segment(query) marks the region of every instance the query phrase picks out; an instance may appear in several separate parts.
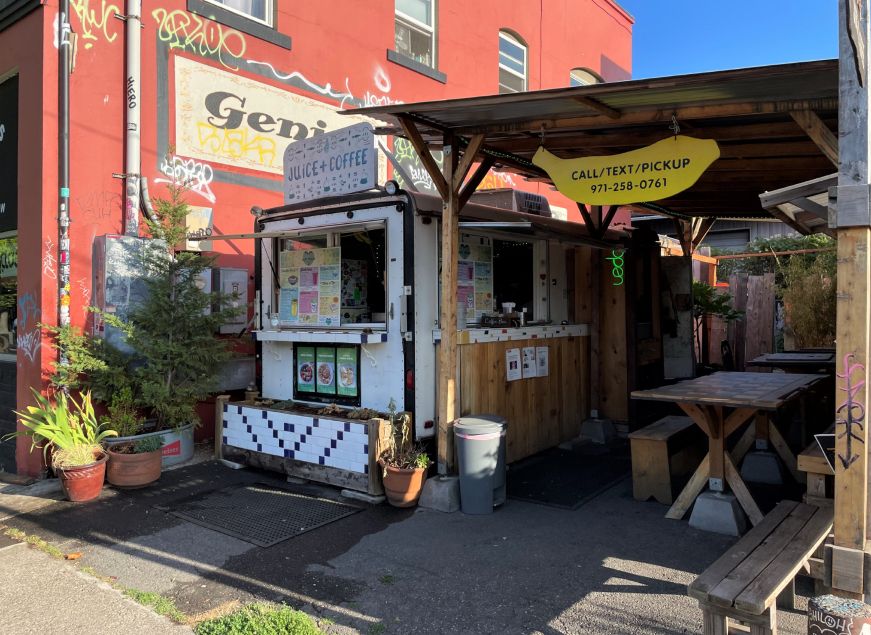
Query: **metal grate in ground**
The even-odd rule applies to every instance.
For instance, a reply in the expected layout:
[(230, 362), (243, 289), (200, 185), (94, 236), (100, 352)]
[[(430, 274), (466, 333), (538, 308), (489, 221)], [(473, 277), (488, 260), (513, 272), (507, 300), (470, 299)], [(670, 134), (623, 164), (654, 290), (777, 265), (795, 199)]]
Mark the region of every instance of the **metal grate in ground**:
[(215, 491), (197, 499), (187, 499), (168, 507), (158, 506), (157, 508), (189, 522), (232, 536), (261, 547), (268, 547), (358, 512), (363, 508), (325, 499), (297, 494), (283, 489), (260, 484), (234, 486)]

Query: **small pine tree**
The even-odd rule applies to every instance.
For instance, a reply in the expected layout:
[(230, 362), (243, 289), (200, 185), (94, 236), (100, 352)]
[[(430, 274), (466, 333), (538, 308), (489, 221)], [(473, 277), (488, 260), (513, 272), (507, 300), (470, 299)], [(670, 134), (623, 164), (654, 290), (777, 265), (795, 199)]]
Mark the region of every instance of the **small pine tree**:
[(154, 218), (145, 220), (151, 236), (167, 249), (143, 249), (143, 274), (148, 293), (144, 302), (132, 310), (128, 319), (129, 327), (128, 341), (140, 362), (134, 365), (133, 371), (139, 402), (154, 414), (161, 429), (197, 422), (196, 404), (214, 389), (221, 364), (232, 357), (226, 341), (216, 337), (219, 327), (238, 312), (230, 306), (230, 298), (220, 293), (205, 293), (202, 288), (202, 277), (215, 259), (200, 253), (182, 251), (187, 231), (185, 219), (190, 209), (184, 199), (184, 186), (170, 185), (168, 198), (154, 199)]

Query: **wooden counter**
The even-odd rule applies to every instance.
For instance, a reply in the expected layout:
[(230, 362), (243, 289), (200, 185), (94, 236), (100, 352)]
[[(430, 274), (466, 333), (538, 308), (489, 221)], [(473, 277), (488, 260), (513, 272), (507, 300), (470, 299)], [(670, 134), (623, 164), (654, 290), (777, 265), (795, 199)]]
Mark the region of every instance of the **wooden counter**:
[[(589, 389), (589, 336), (566, 335), (556, 337), (520, 339), (468, 343), (458, 346), (458, 362), (460, 370), (459, 400), (461, 416), (472, 414), (495, 414), (505, 417), (508, 421), (507, 444), (507, 461), (513, 462), (577, 437), (582, 423), (589, 415), (590, 402)], [(546, 345), (549, 349), (549, 376), (506, 381), (506, 349)]]

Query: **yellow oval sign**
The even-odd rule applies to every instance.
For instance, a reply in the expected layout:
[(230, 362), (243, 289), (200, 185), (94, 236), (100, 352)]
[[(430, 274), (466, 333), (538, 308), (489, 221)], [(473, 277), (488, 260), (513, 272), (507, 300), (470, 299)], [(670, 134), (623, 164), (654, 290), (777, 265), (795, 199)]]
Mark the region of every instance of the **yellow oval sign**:
[(576, 201), (591, 205), (619, 205), (660, 200), (674, 195), (692, 186), (704, 172), (721, 155), (716, 141), (699, 139), (679, 135), (667, 138), (649, 146), (618, 155), (562, 159), (542, 147), (538, 149), (532, 160), (535, 165), (545, 170), (561, 193)]

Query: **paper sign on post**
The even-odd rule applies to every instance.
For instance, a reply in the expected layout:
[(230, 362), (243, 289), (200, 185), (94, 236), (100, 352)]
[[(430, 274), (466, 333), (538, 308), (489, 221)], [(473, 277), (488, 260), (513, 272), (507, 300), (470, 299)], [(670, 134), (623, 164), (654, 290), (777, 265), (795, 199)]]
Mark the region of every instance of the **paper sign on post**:
[(514, 381), (522, 378), (520, 351), (520, 349), (516, 348), (506, 350), (506, 381)]

